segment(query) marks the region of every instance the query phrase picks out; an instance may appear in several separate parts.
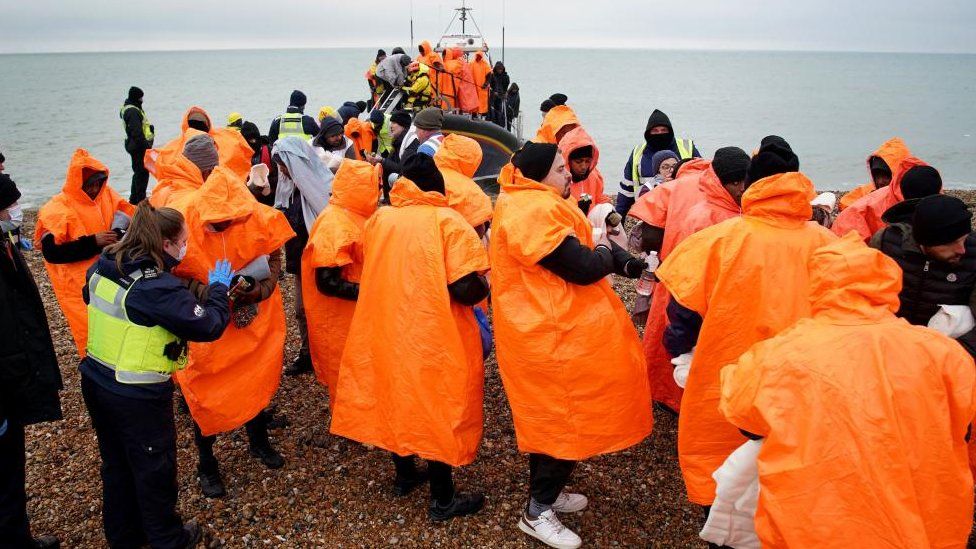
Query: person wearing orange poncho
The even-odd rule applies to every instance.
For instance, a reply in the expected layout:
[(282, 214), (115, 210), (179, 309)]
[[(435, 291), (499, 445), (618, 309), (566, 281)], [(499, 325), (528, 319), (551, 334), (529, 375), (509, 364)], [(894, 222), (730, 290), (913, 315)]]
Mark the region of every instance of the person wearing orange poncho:
[(207, 134), (190, 128), (186, 134), (188, 138), (180, 154), (174, 157), (171, 162), (157, 166), (156, 176), (158, 181), (149, 198), (150, 204), (157, 208), (164, 207), (180, 201), (187, 195), (199, 189), (219, 162), (215, 141)]
[[(640, 221), (640, 249), (645, 252), (657, 251), (660, 262), (664, 260), (680, 241), (678, 237), (687, 233), (681, 228), (686, 215), (692, 207), (704, 200), (699, 183), (703, 174), (709, 170), (711, 162), (696, 157), (683, 164), (679, 169), (677, 178), (659, 185), (649, 192), (639, 197), (628, 213)], [(647, 312), (643, 342), (644, 351), (653, 400), (675, 413), (680, 410), (682, 390), (674, 381), (672, 359), (664, 347), (662, 339), (665, 329), (668, 324), (666, 310), (671, 297), (664, 284), (655, 284), (649, 306), (645, 303), (642, 310)], [(641, 296), (640, 295), (634, 313), (641, 313)]]
[(842, 211), (858, 200), (874, 191), (888, 186), (892, 180), (892, 167), (899, 165), (902, 160), (910, 155), (910, 151), (901, 139), (896, 137), (885, 142), (871, 155), (866, 160), (868, 170), (871, 177), (871, 182), (862, 185), (845, 194), (839, 201), (838, 208)]
[(566, 105), (567, 97), (563, 94), (556, 93), (542, 103), (541, 109), (544, 114), (543, 120), (533, 141), (537, 143), (546, 143), (557, 144), (570, 131), (582, 125), (572, 108)]
[(208, 497), (221, 497), (225, 492), (213, 448), (215, 435), (246, 425), (250, 452), (269, 468), (280, 468), (285, 460), (269, 445), (266, 416), (262, 412), (276, 392), (281, 374), (285, 336), (284, 306), (277, 281), (281, 268), (281, 246), (294, 235), (283, 213), (255, 201), (241, 179), (227, 168), (218, 165), (201, 188), (173, 206), (184, 214), (189, 237), (186, 256), (173, 273), (189, 281), (191, 289), (205, 288), (209, 269), (216, 259), (227, 258), (235, 274), (231, 284), (232, 322), (218, 341), (210, 343), (190, 343), (188, 367), (175, 375), (194, 420), (194, 433), (200, 457), (198, 472), (202, 492)]
[(73, 154), (61, 192), (48, 201), (38, 212), (34, 238), (34, 247), (41, 250), (53, 289), (67, 321), (80, 356), (85, 357), (88, 323), (86, 305), (82, 297), (82, 290), (85, 285), (87, 269), (94, 263), (103, 248), (117, 242), (127, 228), (135, 209), (108, 185), (109, 170), (103, 163), (93, 157), (84, 149), (79, 148)]
[(176, 162), (186, 143), (193, 135), (188, 130), (193, 129), (210, 135), (215, 141), (219, 155), (219, 164), (229, 169), (240, 178), (245, 178), (250, 170), (253, 151), (239, 131), (228, 128), (215, 127), (206, 111), (200, 107), (194, 106), (189, 108), (184, 116), (181, 126), (181, 135), (162, 147), (147, 150), (145, 154), (145, 167), (159, 180), (161, 166)]
[(366, 162), (351, 160), (342, 163), (332, 183), (332, 193), (327, 206), (317, 218), (309, 233), (309, 238), (301, 260), (301, 280), (311, 358), (317, 380), (329, 389), (329, 402), (335, 405), (339, 367), (349, 328), (356, 306), (363, 269), (363, 232), (366, 221), (376, 211), (379, 198), (381, 169)]
[(471, 66), (473, 82), (477, 90), (478, 102), (478, 113), (480, 116), (487, 117), (489, 110), (489, 94), (488, 83), (492, 68), (486, 57), (485, 52), (475, 52), (474, 60)]
[[(374, 152), (373, 143), (375, 139), (375, 135), (371, 124), (367, 121), (361, 120), (358, 118), (351, 118), (346, 122), (343, 134), (352, 141), (352, 147), (347, 148), (346, 157), (358, 160), (363, 160), (362, 153), (364, 150), (368, 155)], [(321, 143), (321, 139), (317, 139), (316, 143)]]
[(903, 180), (908, 172), (914, 167), (927, 165), (921, 160), (911, 156), (906, 156), (897, 164), (891, 167), (893, 175), (890, 185), (876, 190), (856, 201), (838, 215), (831, 228), (836, 235), (842, 236), (851, 231), (856, 231), (866, 242), (879, 230), (887, 225), (882, 218), (883, 214), (894, 205), (907, 199), (918, 198), (927, 195), (928, 188), (915, 188), (911, 183), (906, 187)]
[[(391, 207), (379, 209), (366, 224), (363, 238), (365, 255), (358, 300), (341, 362), (331, 427), (332, 433), (391, 451), (396, 473), (394, 495), (404, 496), (429, 478), (430, 490), (429, 518), (440, 522), (479, 511), (485, 502), (483, 494), (455, 492), (452, 468), (473, 462), (481, 439), (483, 422), (483, 350), (480, 331), (472, 306), (488, 297), (488, 283), (484, 276), (489, 267), (487, 253), (474, 230), (447, 203), (444, 181), (431, 156), (419, 152), (404, 163), (402, 176), (391, 189)], [(417, 471), (414, 456), (428, 460), (427, 475)]]
[(721, 372), (721, 412), (730, 423), (764, 442), (758, 456), (759, 496), (754, 526), (763, 547), (965, 547), (973, 519), (973, 479), (968, 469), (967, 442), (969, 424), (976, 413), (976, 364), (958, 343), (928, 328), (914, 326), (895, 317), (902, 274), (896, 263), (851, 235), (816, 251), (809, 262), (812, 318), (803, 319), (777, 336), (757, 344)]
[(440, 147), (434, 155), (434, 160), (444, 179), (449, 206), (462, 215), (481, 237), (488, 230), (486, 225), (491, 219), (493, 206), (490, 198), (473, 179), (482, 159), (482, 151), (480, 145), (473, 139), (457, 134), (451, 134), (444, 137)]
[(669, 325), (664, 334), (665, 346), (671, 355), (691, 362), (681, 405), (678, 440), (679, 461), (690, 501), (709, 507), (716, 496), (712, 474), (745, 439), (718, 411), (720, 369), (738, 358), (752, 344), (772, 336), (810, 313), (807, 263), (814, 250), (836, 238), (829, 231), (810, 221), (815, 193), (812, 182), (798, 171), (799, 161), (786, 142), (779, 138), (766, 140), (750, 164), (748, 179), (751, 183), (742, 197), (742, 216), (730, 219), (689, 236), (673, 250), (655, 274), (673, 296), (668, 308)]
[(519, 521), (520, 530), (554, 547), (579, 547), (581, 538), (561, 524), (555, 513), (580, 511), (588, 504), (585, 496), (563, 491), (578, 461), (594, 456), (619, 451), (637, 444), (651, 432), (653, 422), (648, 382), (638, 336), (625, 308), (605, 277), (613, 272), (631, 278), (639, 277), (645, 263), (614, 244), (594, 246), (592, 227), (583, 212), (569, 199), (571, 176), (556, 145), (527, 142), (500, 174), (501, 193), (496, 204), (490, 245), (496, 346), (499, 369), (512, 411), (519, 450), (529, 454), (529, 502)]
[(588, 194), (592, 199), (594, 204), (610, 203), (610, 199), (604, 192), (604, 182), (603, 177), (597, 167), (600, 156), (599, 150), (591, 136), (580, 126), (570, 130), (564, 134), (558, 145), (571, 175), (572, 181), (570, 188), (571, 196), (574, 200), (579, 200), (582, 194)]

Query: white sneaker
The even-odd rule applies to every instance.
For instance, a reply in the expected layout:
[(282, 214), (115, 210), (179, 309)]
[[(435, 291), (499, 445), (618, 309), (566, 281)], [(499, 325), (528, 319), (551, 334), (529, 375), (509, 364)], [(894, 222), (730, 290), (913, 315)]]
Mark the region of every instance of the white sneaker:
[(523, 513), (518, 525), (520, 530), (549, 546), (558, 549), (578, 549), (582, 544), (581, 538), (562, 524), (551, 508), (538, 516), (537, 520), (531, 520)]
[(552, 505), (552, 510), (558, 513), (571, 513), (581, 511), (587, 507), (588, 501), (587, 497), (581, 494), (570, 493), (562, 491)]

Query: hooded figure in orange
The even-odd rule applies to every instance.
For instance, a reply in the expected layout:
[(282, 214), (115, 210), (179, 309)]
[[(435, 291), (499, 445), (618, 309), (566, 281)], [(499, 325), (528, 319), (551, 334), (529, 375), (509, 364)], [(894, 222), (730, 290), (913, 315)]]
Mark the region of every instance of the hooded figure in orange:
[(187, 195), (199, 189), (219, 162), (219, 154), (214, 140), (207, 134), (191, 128), (186, 132), (187, 140), (181, 153), (173, 157), (173, 161), (165, 164), (158, 165), (156, 175), (158, 182), (149, 198), (150, 204), (157, 208), (166, 206), (178, 202)]
[(580, 120), (572, 108), (565, 104), (566, 96), (561, 94), (555, 94), (547, 101), (554, 102), (554, 106), (544, 103), (547, 108), (541, 124), (533, 141), (537, 143), (547, 143), (558, 144), (565, 134), (581, 125)]
[(311, 358), (318, 381), (330, 390), (330, 403), (334, 405), (339, 366), (358, 297), (363, 268), (363, 232), (366, 221), (377, 209), (382, 172), (380, 167), (362, 161), (349, 160), (342, 163), (336, 173), (329, 202), (312, 227), (302, 258), (302, 291), (306, 313)]
[(591, 136), (581, 127), (577, 127), (565, 133), (559, 143), (559, 147), (572, 178), (571, 195), (574, 200), (579, 200), (580, 196), (585, 193), (591, 196), (594, 204), (610, 203), (610, 198), (604, 194), (604, 182), (603, 177), (597, 167), (600, 155), (599, 150)]
[[(628, 213), (641, 221), (641, 251), (657, 251), (662, 262), (687, 233), (683, 227), (687, 213), (696, 205), (705, 199), (700, 184), (703, 174), (710, 171), (711, 162), (696, 157), (682, 165), (677, 178), (661, 184), (638, 198)], [(675, 412), (680, 410), (682, 390), (674, 381), (672, 359), (663, 345), (662, 338), (668, 323), (666, 311), (671, 296), (663, 284), (655, 284), (644, 332), (643, 346), (653, 399)]]
[[(553, 512), (580, 511), (587, 503), (583, 495), (562, 493), (577, 462), (593, 456), (622, 450), (641, 442), (652, 430), (650, 391), (638, 336), (625, 308), (605, 277), (612, 272), (633, 278), (639, 277), (645, 263), (614, 244), (594, 246), (591, 224), (579, 208), (568, 199), (571, 179), (556, 145), (527, 142), (500, 174), (501, 193), (496, 204), (490, 247), (496, 348), (500, 374), (511, 406), (519, 450), (530, 454), (530, 503), (519, 525), (523, 531), (545, 542), (578, 546), (579, 538), (565, 529), (550, 526), (561, 524)], [(556, 530), (568, 532), (573, 535), (554, 540)]]
[(82, 296), (87, 270), (95, 261), (104, 247), (118, 241), (134, 213), (134, 208), (108, 185), (109, 169), (83, 149), (77, 149), (72, 157), (61, 192), (53, 197), (39, 210), (35, 227), (34, 246), (42, 251), (53, 289), (70, 328), (80, 357), (85, 357), (88, 329), (87, 308)]
[(485, 52), (475, 52), (474, 60), (471, 66), (472, 74), (472, 78), (477, 91), (478, 99), (478, 114), (484, 116), (488, 115), (489, 109), (489, 101), (488, 78), (492, 71), (492, 67), (486, 57)]
[(475, 84), (472, 68), (460, 48), (452, 48), (445, 53), (445, 69), (453, 75), (457, 98), (457, 103), (455, 107), (466, 113), (475, 114), (479, 111), (478, 91)]
[(763, 547), (965, 547), (973, 519), (973, 479), (968, 469), (967, 429), (976, 412), (976, 367), (967, 352), (956, 342), (928, 328), (914, 326), (895, 316), (903, 274), (896, 263), (851, 235), (816, 251), (809, 262), (812, 318), (803, 319), (774, 338), (758, 343), (721, 372), (721, 412), (734, 426), (764, 440), (758, 457), (759, 499), (754, 525)]
[(891, 183), (893, 174), (892, 169), (900, 165), (901, 161), (911, 155), (909, 150), (902, 140), (896, 137), (885, 142), (871, 155), (866, 160), (867, 167), (871, 178), (871, 182), (864, 184), (845, 194), (839, 201), (839, 209), (843, 210), (850, 206), (859, 199), (879, 189), (886, 187)]
[(361, 151), (365, 150), (368, 154), (373, 152), (373, 143), (375, 136), (372, 126), (369, 122), (353, 117), (348, 120), (344, 128), (344, 135), (353, 141), (353, 147), (356, 160), (363, 160)]
[(748, 178), (754, 181), (742, 197), (742, 215), (693, 234), (676, 247), (655, 273), (673, 296), (668, 308), (669, 325), (665, 332), (665, 347), (672, 356), (678, 357), (694, 351), (681, 404), (678, 447), (680, 465), (690, 500), (701, 505), (710, 506), (715, 497), (715, 482), (711, 475), (746, 438), (718, 412), (720, 368), (733, 362), (754, 343), (769, 338), (810, 313), (807, 262), (815, 250), (835, 238), (829, 231), (810, 221), (812, 215), (811, 200), (816, 196), (812, 182), (798, 171), (798, 160), (784, 140), (779, 140), (763, 146), (751, 161)]
[(450, 134), (445, 136), (440, 147), (433, 158), (444, 179), (449, 206), (462, 215), (467, 222), (482, 236), (486, 230), (485, 224), (491, 220), (493, 206), (490, 198), (473, 179), (482, 159), (482, 149), (476, 140), (457, 134)]
[(876, 190), (856, 201), (838, 215), (831, 228), (836, 235), (841, 236), (854, 230), (867, 242), (879, 230), (888, 225), (882, 220), (883, 213), (896, 204), (910, 198), (919, 198), (940, 192), (942, 187), (934, 190), (923, 183), (916, 186), (911, 178), (905, 179), (913, 167), (927, 165), (918, 158), (909, 156), (902, 159), (900, 163), (892, 167), (893, 176), (891, 184)]
[(160, 148), (146, 150), (145, 161), (146, 167), (158, 180), (161, 166), (176, 162), (186, 143), (194, 135), (187, 131), (193, 129), (210, 135), (215, 141), (218, 151), (220, 165), (228, 168), (240, 178), (245, 178), (250, 170), (253, 151), (239, 131), (234, 129), (223, 127), (215, 127), (206, 111), (200, 107), (194, 106), (189, 108), (184, 116), (181, 126), (181, 135)]
[(449, 49), (444, 52), (443, 62), (439, 58), (433, 66), (436, 73), (436, 87), (445, 100), (445, 104), (441, 107), (446, 110), (456, 110), (460, 109), (460, 100), (458, 92), (460, 83), (457, 78), (461, 68), (460, 62), (455, 57), (456, 53), (454, 49)]
[(437, 522), (478, 511), (484, 503), (484, 495), (455, 493), (451, 468), (473, 462), (481, 439), (483, 420), (483, 353), (480, 331), (472, 306), (488, 297), (488, 284), (483, 274), (489, 269), (487, 253), (474, 230), (457, 212), (448, 207), (444, 181), (430, 156), (416, 153), (403, 164), (403, 177), (392, 186), (391, 207), (379, 209), (365, 225), (364, 241), (365, 259), (358, 300), (342, 358), (331, 426), (332, 433), (391, 451), (396, 470), (395, 494), (405, 495), (425, 480), (416, 470), (413, 455), (427, 460), (431, 495), (429, 517)]
[(231, 283), (232, 321), (218, 341), (210, 343), (190, 343), (188, 367), (175, 375), (194, 420), (200, 460), (198, 471), (204, 494), (213, 498), (223, 494), (223, 486), (212, 448), (216, 434), (229, 431), (247, 424), (251, 452), (270, 468), (282, 467), (284, 461), (268, 442), (266, 418), (261, 413), (276, 392), (281, 374), (286, 331), (283, 303), (277, 280), (281, 267), (281, 246), (295, 235), (282, 212), (256, 202), (240, 178), (223, 166), (218, 166), (200, 189), (173, 205), (184, 214), (189, 237), (186, 255), (174, 271), (176, 275), (189, 280), (191, 288), (207, 283), (209, 266), (219, 259), (228, 259), (235, 274)]

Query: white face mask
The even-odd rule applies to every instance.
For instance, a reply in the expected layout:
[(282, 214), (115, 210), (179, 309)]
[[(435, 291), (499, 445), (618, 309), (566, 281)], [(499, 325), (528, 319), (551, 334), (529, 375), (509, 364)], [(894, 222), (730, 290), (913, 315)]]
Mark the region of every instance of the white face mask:
[(6, 210), (11, 219), (0, 221), (0, 232), (11, 232), (21, 227), (23, 222), (23, 212), (22, 208), (18, 203), (10, 207)]
[(184, 243), (179, 249), (176, 255), (174, 255), (167, 251), (167, 254), (171, 255), (178, 263), (183, 260), (186, 254), (187, 250), (187, 243)]

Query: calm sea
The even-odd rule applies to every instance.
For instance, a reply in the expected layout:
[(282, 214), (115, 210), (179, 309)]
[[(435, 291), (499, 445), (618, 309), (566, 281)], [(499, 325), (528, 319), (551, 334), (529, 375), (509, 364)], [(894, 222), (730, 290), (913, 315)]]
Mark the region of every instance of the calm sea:
[[(751, 151), (762, 136), (773, 133), (787, 137), (800, 157), (802, 170), (822, 189), (846, 189), (866, 181), (865, 157), (887, 138), (900, 135), (919, 157), (938, 167), (949, 185), (976, 189), (976, 55), (741, 52), (686, 52), (631, 50), (508, 49), (505, 60), (513, 81), (521, 85), (526, 134), (532, 135), (541, 118), (538, 103), (553, 92), (564, 92), (601, 149), (600, 167), (613, 193), (631, 147), (640, 139), (648, 113), (658, 107), (669, 114), (679, 135), (694, 138), (705, 157), (721, 146), (735, 145)], [(203, 106), (222, 125), (228, 112), (239, 111), (266, 130), (272, 118), (284, 110), (291, 89), (302, 89), (309, 97), (308, 111), (314, 114), (320, 106), (365, 98), (367, 90), (363, 76), (375, 49), (300, 50), (0, 55), (0, 148), (7, 157), (6, 170), (19, 184), (29, 204), (38, 205), (60, 189), (72, 151), (83, 146), (111, 167), (113, 187), (127, 195), (130, 173), (118, 111), (130, 84), (145, 89), (145, 107), (156, 128), (159, 145), (177, 135), (182, 114), (191, 104)]]

